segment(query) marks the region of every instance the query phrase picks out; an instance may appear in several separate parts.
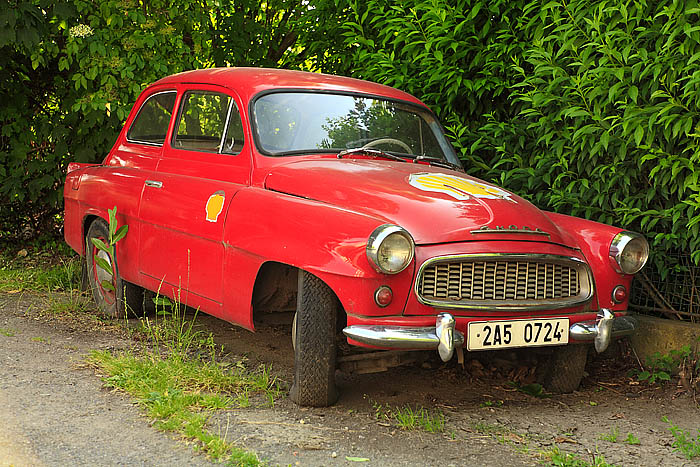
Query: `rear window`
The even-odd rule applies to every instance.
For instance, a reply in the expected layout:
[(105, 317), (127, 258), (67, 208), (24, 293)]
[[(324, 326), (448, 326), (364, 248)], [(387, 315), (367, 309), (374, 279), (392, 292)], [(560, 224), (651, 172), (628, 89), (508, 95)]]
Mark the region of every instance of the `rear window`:
[(167, 91), (154, 94), (148, 98), (141, 107), (127, 134), (127, 139), (132, 142), (158, 145), (162, 145), (165, 140), (176, 97), (176, 91)]

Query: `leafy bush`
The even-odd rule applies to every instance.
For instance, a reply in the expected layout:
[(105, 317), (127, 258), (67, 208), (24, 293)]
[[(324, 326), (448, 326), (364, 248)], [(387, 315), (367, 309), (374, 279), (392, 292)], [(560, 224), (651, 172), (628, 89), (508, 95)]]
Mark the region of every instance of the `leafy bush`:
[(297, 35), (289, 30), (300, 12), (292, 1), (278, 0), (263, 3), (252, 0), (238, 2), (222, 1), (213, 8), (198, 0), (154, 0), (146, 2), (127, 0), (86, 1), (10, 0), (9, 5), (0, 10), (0, 176), (0, 237), (32, 236), (41, 233), (56, 231), (62, 206), (62, 186), (68, 162), (100, 162), (106, 156), (140, 91), (147, 85), (165, 76), (185, 70), (217, 65), (274, 65), (285, 58)]
[(173, 72), (210, 65), (258, 65), (313, 69), (365, 78), (398, 87), (419, 96), (438, 113), (470, 173), (526, 195), (538, 206), (644, 232), (653, 242), (659, 263), (667, 251), (687, 250), (700, 263), (700, 189), (698, 184), (700, 157), (700, 9), (696, 3), (683, 0), (564, 1), (496, 0), (413, 0), (315, 0), (312, 5), (301, 0), (216, 2), (211, 9), (197, 0), (157, 0), (145, 3), (128, 0), (109, 0), (95, 4), (82, 0), (60, 2), (13, 0), (0, 14), (0, 177), (0, 232), (7, 234), (51, 226), (60, 210), (63, 169), (68, 161), (99, 161), (104, 157), (139, 91), (148, 83)]
[(694, 261), (700, 261), (700, 209), (698, 127), (700, 71), (700, 10), (695, 2), (673, 1), (553, 1), (549, 2), (456, 0), (441, 3), (425, 0), (409, 3), (396, 0), (346, 1), (350, 19), (341, 26), (354, 75), (406, 89), (424, 99), (441, 116), (470, 173), (500, 183), (521, 194), (528, 193), (538, 206), (642, 231), (654, 241), (657, 252), (680, 249), (692, 252)]

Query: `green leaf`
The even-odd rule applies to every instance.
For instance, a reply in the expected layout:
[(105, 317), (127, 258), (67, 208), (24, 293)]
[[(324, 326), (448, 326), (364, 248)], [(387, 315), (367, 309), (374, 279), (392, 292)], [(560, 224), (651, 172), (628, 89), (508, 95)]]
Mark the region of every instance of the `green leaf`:
[(113, 270), (111, 266), (105, 259), (95, 255), (95, 261), (98, 267), (111, 275), (113, 274)]
[(106, 280), (103, 280), (101, 283), (102, 288), (110, 291), (115, 292), (115, 288), (112, 283)]
[(125, 237), (128, 231), (128, 225), (121, 225), (123, 226), (119, 227), (114, 235), (113, 242), (115, 244), (119, 241)]
[(108, 246), (101, 240), (97, 238), (90, 238), (91, 241), (94, 246), (100, 250), (104, 251), (106, 253), (111, 254), (111, 248)]
[(628, 94), (632, 100), (635, 104), (637, 103), (638, 93), (638, 88), (635, 86), (633, 85), (629, 87)]
[(359, 457), (346, 456), (345, 458), (347, 461), (354, 462), (369, 462), (370, 460), (369, 458)]
[(638, 147), (639, 146), (643, 138), (644, 134), (644, 128), (640, 125), (635, 129), (634, 136), (635, 143)]
[(113, 238), (116, 231), (117, 226), (116, 215), (117, 208), (116, 206), (112, 209), (108, 209), (109, 219), (109, 230), (110, 244), (114, 244)]

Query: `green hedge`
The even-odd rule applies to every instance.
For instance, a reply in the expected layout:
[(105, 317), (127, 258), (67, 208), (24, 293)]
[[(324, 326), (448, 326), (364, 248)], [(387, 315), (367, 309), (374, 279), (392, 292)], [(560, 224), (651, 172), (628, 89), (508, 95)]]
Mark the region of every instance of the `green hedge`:
[(645, 233), (653, 243), (659, 261), (666, 251), (682, 250), (691, 253), (696, 262), (700, 261), (699, 127), (700, 75), (700, 10), (696, 2), (670, 1), (553, 1), (549, 2), (452, 0), (448, 2), (385, 0), (344, 3), (348, 19), (341, 27), (348, 61), (353, 64), (353, 75), (400, 87), (423, 98), (442, 118), (470, 173), (499, 183), (516, 192), (526, 194), (540, 207), (617, 225)]
[(470, 173), (494, 181), (528, 197), (542, 208), (573, 214), (643, 232), (653, 241), (657, 260), (667, 251), (682, 250), (700, 262), (700, 192), (698, 188), (700, 69), (700, 11), (696, 1), (571, 1), (385, 0), (277, 0), (269, 2), (221, 0), (211, 8), (196, 0), (113, 1), (98, 2), (37, 0), (11, 3), (12, 8), (0, 10), (0, 178), (0, 233), (16, 235), (29, 223), (33, 230), (54, 222), (60, 210), (63, 169), (69, 160), (96, 161), (104, 157), (139, 91), (148, 83), (169, 73), (203, 66), (234, 64), (296, 67), (350, 75), (395, 86), (419, 96), (438, 113)]

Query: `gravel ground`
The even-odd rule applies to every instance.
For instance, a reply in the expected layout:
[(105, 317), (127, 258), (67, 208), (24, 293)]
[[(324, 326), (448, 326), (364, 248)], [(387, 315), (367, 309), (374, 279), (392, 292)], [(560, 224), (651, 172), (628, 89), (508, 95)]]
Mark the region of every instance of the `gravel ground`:
[[(403, 466), (408, 465), (476, 465), (499, 466), (539, 465), (543, 459), (541, 453), (556, 447), (588, 460), (597, 451), (608, 462), (620, 465), (667, 466), (697, 465), (672, 448), (673, 439), (661, 417), (667, 416), (678, 426), (694, 433), (700, 425), (700, 412), (692, 396), (678, 394), (672, 385), (657, 388), (640, 385), (625, 375), (629, 362), (617, 358), (599, 359), (588, 364), (590, 373), (579, 392), (537, 399), (508, 386), (514, 375), (487, 362), (482, 365), (467, 355), (467, 368), (434, 361), (377, 374), (341, 378), (342, 397), (333, 408), (301, 409), (282, 396), (271, 409), (253, 402), (253, 407), (219, 412), (210, 419), (210, 430), (256, 453), (272, 465), (318, 466), (335, 465)], [(57, 297), (0, 293), (0, 465), (211, 465), (186, 442), (155, 430), (128, 397), (105, 390), (94, 369), (85, 365), (85, 354), (94, 349), (127, 349), (135, 347), (120, 327), (85, 317), (45, 315), (46, 304)], [(235, 359), (244, 354), (251, 365), (266, 364), (287, 388), (291, 380), (293, 357), (289, 339), (290, 323), (276, 316), (272, 323), (260, 323), (255, 335), (211, 317), (201, 316), (199, 322)], [(380, 407), (421, 407), (446, 414), (445, 432), (401, 431), (394, 422), (382, 417)], [(637, 446), (622, 441), (630, 432), (641, 441)], [(617, 430), (620, 436), (615, 443), (604, 438)], [(348, 461), (347, 456), (370, 459), (364, 463)]]
[(61, 323), (47, 323), (33, 315), (32, 310), (39, 311), (42, 305), (41, 300), (10, 295), (0, 296), (0, 378), (0, 465), (64, 466), (92, 465), (213, 465), (204, 457), (194, 452), (190, 446), (152, 428), (134, 404), (123, 396), (105, 391), (92, 369), (84, 367), (84, 357), (90, 349), (126, 348), (130, 343), (113, 331), (74, 331)]

